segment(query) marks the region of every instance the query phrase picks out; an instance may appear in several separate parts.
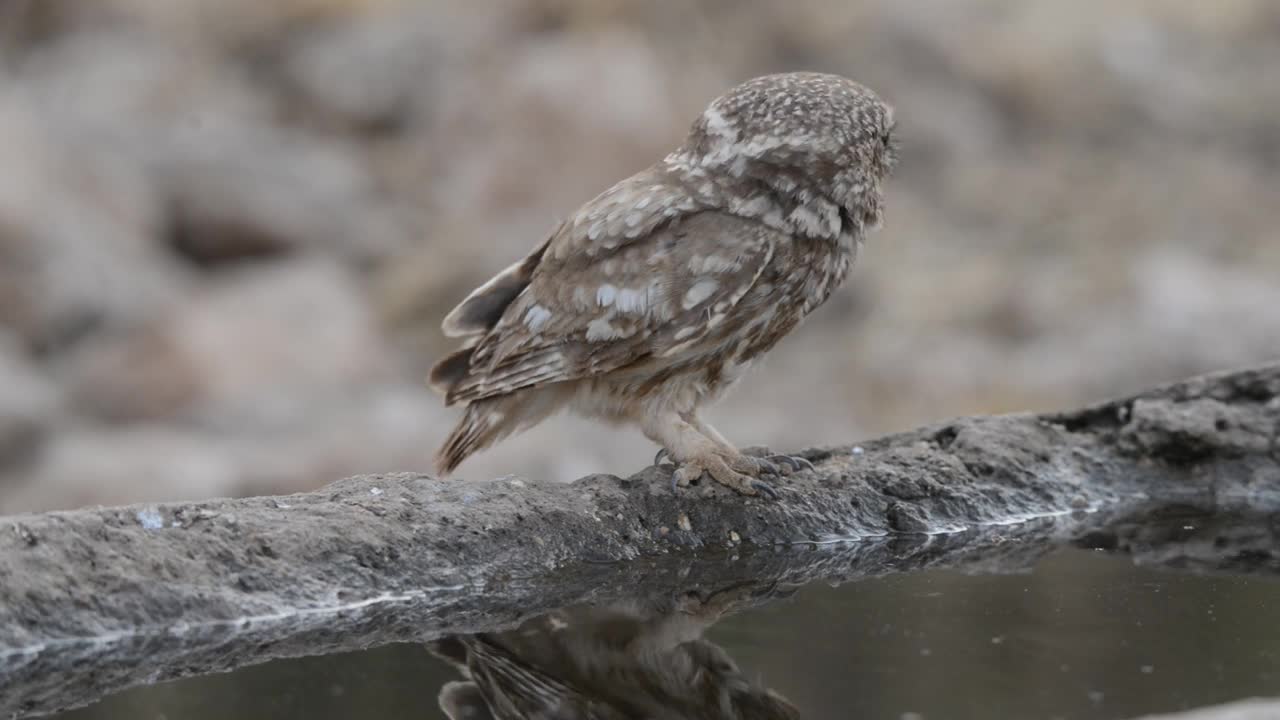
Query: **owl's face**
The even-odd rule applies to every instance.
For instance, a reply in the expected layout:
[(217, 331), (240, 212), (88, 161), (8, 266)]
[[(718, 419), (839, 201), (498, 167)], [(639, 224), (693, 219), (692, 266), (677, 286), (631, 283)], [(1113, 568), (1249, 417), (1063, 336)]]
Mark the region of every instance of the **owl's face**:
[(715, 100), (695, 122), (685, 146), (697, 164), (706, 170), (764, 182), (778, 192), (805, 200), (816, 195), (833, 202), (860, 228), (874, 228), (881, 222), (882, 185), (896, 162), (893, 110), (866, 87), (837, 75), (813, 73), (791, 73), (760, 77), (741, 84)]

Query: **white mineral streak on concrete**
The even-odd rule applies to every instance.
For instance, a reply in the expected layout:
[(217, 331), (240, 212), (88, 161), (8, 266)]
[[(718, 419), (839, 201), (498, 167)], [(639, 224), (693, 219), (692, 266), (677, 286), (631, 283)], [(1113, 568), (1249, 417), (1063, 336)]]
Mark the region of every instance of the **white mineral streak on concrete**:
[(218, 620), (208, 620), (189, 623), (182, 622), (166, 625), (150, 625), (93, 636), (56, 638), (19, 648), (0, 648), (0, 660), (30, 655), (37, 655), (42, 652), (69, 646), (82, 645), (93, 647), (105, 647), (131, 638), (154, 636), (164, 633), (180, 636), (195, 631), (228, 627), (244, 630), (260, 624), (270, 624), (298, 618), (327, 618), (341, 613), (361, 610), (387, 604), (406, 602), (423, 598), (433, 594), (459, 591), (467, 588), (465, 584), (417, 589), (402, 593), (386, 593), (373, 597), (345, 603), (307, 608), (293, 608), (270, 613)]

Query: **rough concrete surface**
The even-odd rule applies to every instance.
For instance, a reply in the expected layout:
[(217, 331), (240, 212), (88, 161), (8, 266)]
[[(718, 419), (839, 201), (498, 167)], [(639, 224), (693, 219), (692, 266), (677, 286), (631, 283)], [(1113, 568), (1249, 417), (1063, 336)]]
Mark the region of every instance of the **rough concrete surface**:
[[(286, 496), (107, 508), (3, 518), (0, 527), (0, 712), (45, 713), (142, 681), (224, 669), (262, 660), (491, 628), (568, 604), (752, 582), (765, 586), (897, 571), (937, 565), (1021, 567), (1063, 538), (1124, 545), (1127, 537), (1104, 520), (1145, 508), (1186, 504), (1265, 511), (1280, 507), (1280, 369), (1279, 365), (1206, 376), (1072, 412), (959, 419), (857, 445), (805, 451), (817, 468), (780, 481), (778, 501), (742, 497), (712, 485), (672, 492), (669, 467), (651, 467), (627, 478), (598, 475), (563, 484), (504, 478), (482, 483), (446, 482), (415, 473), (352, 477), (317, 492)], [(1174, 545), (1133, 544), (1158, 562), (1195, 560), (1207, 567), (1237, 568), (1243, 557), (1274, 573), (1274, 536), (1249, 552), (1232, 552), (1257, 538)]]

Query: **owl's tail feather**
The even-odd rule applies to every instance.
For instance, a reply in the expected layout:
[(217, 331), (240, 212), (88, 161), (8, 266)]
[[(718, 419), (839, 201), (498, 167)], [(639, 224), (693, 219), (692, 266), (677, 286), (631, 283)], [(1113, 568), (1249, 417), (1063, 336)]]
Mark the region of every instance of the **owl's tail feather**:
[(563, 403), (563, 395), (553, 386), (487, 398), (470, 403), (463, 418), (450, 434), (436, 455), (435, 461), (437, 473), (442, 476), (448, 475), (468, 457), (494, 444), (508, 435), (536, 424), (556, 410)]
[(477, 683), (470, 681), (452, 681), (443, 685), (438, 695), (438, 702), (439, 706), (449, 720), (493, 720), (494, 716), (488, 702), (485, 698)]
[(500, 396), (469, 404), (462, 420), (453, 430), (437, 453), (435, 462), (438, 475), (448, 475), (469, 456), (491, 445), (508, 432), (504, 427), (508, 419), (501, 406), (509, 403), (509, 396)]
[(467, 347), (452, 353), (435, 364), (430, 371), (428, 379), (429, 386), (437, 392), (446, 397), (446, 405), (453, 404), (448, 399), (449, 394), (463, 381), (469, 376), (471, 358), (475, 347)]

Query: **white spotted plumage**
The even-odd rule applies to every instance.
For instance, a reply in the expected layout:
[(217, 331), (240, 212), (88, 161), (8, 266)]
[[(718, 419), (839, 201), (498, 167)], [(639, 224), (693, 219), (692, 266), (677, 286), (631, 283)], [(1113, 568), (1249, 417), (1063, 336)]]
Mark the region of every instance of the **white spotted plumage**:
[(588, 416), (636, 423), (681, 465), (682, 480), (702, 471), (740, 491), (754, 493), (762, 463), (746, 458), (696, 416), (700, 407), (713, 400), (843, 281), (865, 231), (880, 223), (882, 183), (893, 163), (892, 113), (872, 92), (839, 76), (795, 72), (750, 80), (715, 100), (693, 126), (685, 143), (657, 164), (621, 182), (588, 202), (526, 257), (477, 289), (445, 319), (446, 334), (466, 338), (466, 347), (436, 364), (431, 383), (445, 394), (447, 404), (465, 403), (469, 411), (439, 452), (438, 465), (446, 473), (471, 454), (565, 406)]

